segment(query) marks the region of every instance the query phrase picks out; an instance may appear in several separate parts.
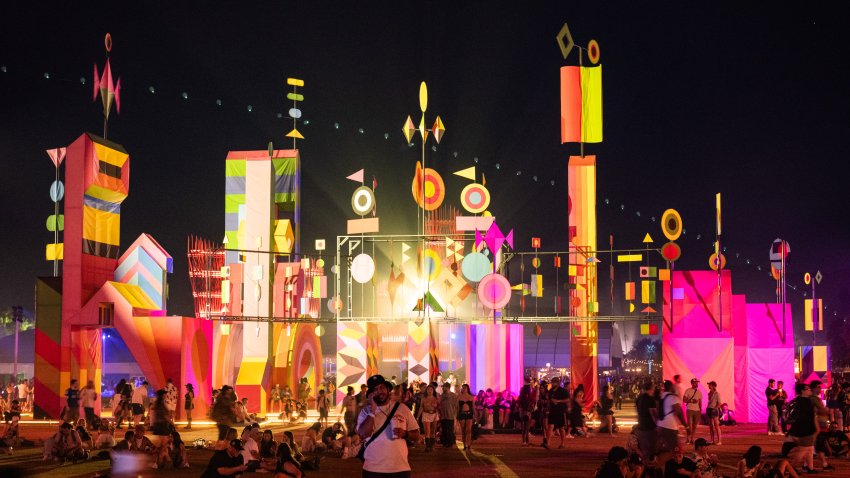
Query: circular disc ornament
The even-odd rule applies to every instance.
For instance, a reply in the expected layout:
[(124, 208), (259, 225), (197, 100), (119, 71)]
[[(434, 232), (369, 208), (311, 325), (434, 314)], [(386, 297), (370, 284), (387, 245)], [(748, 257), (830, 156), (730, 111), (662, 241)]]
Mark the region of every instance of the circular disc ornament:
[(682, 222), (681, 217), (677, 211), (673, 209), (668, 209), (663, 214), (661, 220), (662, 231), (666, 238), (671, 241), (674, 241), (679, 238), (682, 232)]
[(423, 80), (420, 85), (419, 93), (419, 97), (420, 109), (423, 113), (427, 110), (428, 96), (426, 83)]
[[(445, 195), (445, 186), (442, 177), (434, 170), (430, 168), (423, 168), (414, 178), (412, 182), (412, 194), (417, 204), (424, 209), (428, 211), (432, 211), (438, 208), (443, 202)], [(424, 195), (421, 189), (424, 176)], [(424, 197), (424, 205), (423, 202), (423, 195)]]
[(541, 263), (541, 261), (538, 257), (534, 257), (531, 262), (532, 266), (536, 269), (540, 267)]
[(462, 191), (460, 196), (461, 204), (468, 212), (476, 214), (485, 211), (489, 205), (490, 201), (490, 194), (486, 187), (478, 183), (473, 183), (466, 186)]
[(665, 244), (661, 247), (661, 254), (664, 259), (669, 262), (674, 262), (680, 258), (681, 254), (681, 249), (679, 245), (672, 241)]
[(600, 50), (598, 42), (595, 40), (590, 40), (587, 47), (587, 51), (589, 60), (594, 64), (598, 64), (600, 57)]
[(442, 269), (442, 261), (437, 252), (432, 249), (427, 249), (424, 254), (424, 269), (428, 277), (429, 282), (434, 280), (440, 273)]
[(332, 314), (336, 314), (342, 310), (342, 303), (341, 299), (337, 296), (328, 299), (327, 304), (327, 308)]
[(540, 337), (542, 334), (542, 329), (539, 324), (535, 324), (534, 334), (536, 337)]
[(317, 325), (314, 330), (315, 334), (319, 337), (323, 336), (325, 332), (325, 328), (321, 325)]
[(351, 264), (351, 270), (352, 278), (357, 282), (362, 284), (371, 280), (375, 271), (375, 264), (373, 259), (368, 254), (362, 253), (354, 258)]
[(807, 272), (804, 275), (804, 283), (807, 285), (811, 284), (811, 274)]
[(464, 257), (461, 264), (461, 271), (464, 278), (471, 282), (477, 282), (481, 281), (483, 277), (490, 273), (491, 268), (491, 264), (488, 258), (483, 254), (479, 252), (473, 252)]
[(110, 33), (105, 34), (104, 42), (105, 48), (107, 52), (111, 52), (112, 46), (112, 38)]
[(65, 192), (64, 184), (60, 181), (54, 181), (50, 187), (50, 197), (53, 202), (58, 202), (62, 200), (64, 196), (64, 190)]
[(781, 271), (778, 269), (777, 269), (771, 265), (771, 274), (775, 281), (776, 280), (780, 280), (781, 275)]
[[(712, 253), (709, 259), (709, 265), (713, 271), (718, 269), (718, 261), (716, 253)], [(726, 264), (725, 256), (721, 252), (720, 257), (720, 269), (724, 269)]]
[(478, 285), (478, 297), (482, 304), (491, 309), (501, 309), (509, 302), (511, 295), (511, 287), (509, 282), (504, 276), (495, 273), (491, 273), (482, 278)]
[(363, 216), (370, 214), (374, 210), (375, 204), (375, 199), (373, 190), (366, 186), (359, 186), (354, 192), (351, 199), (351, 207), (356, 214)]
[(316, 266), (319, 268), (323, 268), (325, 264), (325, 263), (324, 259), (320, 258), (316, 261)]

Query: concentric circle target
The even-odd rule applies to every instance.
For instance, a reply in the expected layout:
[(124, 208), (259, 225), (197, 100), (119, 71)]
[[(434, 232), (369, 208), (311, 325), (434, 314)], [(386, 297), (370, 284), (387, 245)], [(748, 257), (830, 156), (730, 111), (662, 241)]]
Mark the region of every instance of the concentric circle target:
[[(709, 259), (709, 265), (713, 271), (718, 269), (718, 259), (716, 253), (712, 253)], [(721, 253), (720, 255), (719, 266), (720, 269), (724, 269), (726, 265), (726, 260), (725, 256)]]
[(679, 238), (682, 232), (682, 222), (681, 217), (677, 211), (673, 209), (668, 209), (663, 214), (661, 220), (662, 231), (666, 238), (671, 241), (674, 241)]
[(587, 51), (588, 57), (592, 64), (598, 64), (600, 57), (600, 50), (598, 42), (595, 40), (590, 40), (588, 44)]
[(366, 186), (360, 186), (353, 192), (351, 200), (351, 207), (356, 214), (363, 216), (370, 214), (374, 210), (375, 204), (375, 199), (373, 190)]
[(671, 241), (663, 245), (661, 249), (661, 254), (666, 261), (670, 262), (674, 262), (678, 260), (681, 256), (681, 249), (679, 245)]
[(478, 183), (473, 183), (466, 186), (462, 191), (460, 196), (461, 204), (468, 212), (476, 214), (485, 211), (489, 205), (490, 201), (490, 194), (486, 187)]
[(485, 306), (491, 309), (502, 309), (509, 302), (511, 295), (511, 287), (509, 281), (502, 275), (495, 273), (491, 273), (482, 278), (478, 285), (478, 296), (481, 303)]
[(362, 284), (371, 280), (375, 271), (375, 263), (371, 256), (362, 252), (354, 258), (350, 266), (352, 277), (355, 281)]
[[(445, 197), (445, 186), (442, 177), (434, 170), (430, 168), (423, 168), (421, 175), (414, 178), (412, 186), (412, 190), (415, 200), (419, 206), (428, 211), (436, 210), (442, 203)], [(421, 189), (422, 186), (421, 181), (424, 176), (424, 195)]]

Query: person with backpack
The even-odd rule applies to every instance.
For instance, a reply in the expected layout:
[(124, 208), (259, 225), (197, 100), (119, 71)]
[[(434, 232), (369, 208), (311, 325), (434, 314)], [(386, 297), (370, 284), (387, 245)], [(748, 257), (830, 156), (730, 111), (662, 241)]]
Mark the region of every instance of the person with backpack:
[(667, 380), (663, 381), (664, 392), (660, 402), (660, 412), (657, 423), (658, 431), (658, 446), (657, 451), (659, 455), (666, 452), (671, 452), (675, 447), (679, 445), (678, 434), (679, 426), (684, 424), (685, 420), (681, 405), (681, 398), (675, 394), (673, 381)]
[(532, 378), (528, 375), (525, 379), (525, 383), (521, 389), (517, 400), (517, 404), (519, 417), (522, 427), (522, 446), (529, 446), (531, 419), (535, 404), (537, 400), (536, 392), (532, 384)]
[(795, 387), (796, 397), (790, 403), (788, 407), (788, 414), (786, 421), (790, 425), (789, 436), (796, 445), (789, 453), (789, 460), (795, 468), (802, 468), (805, 473), (813, 469), (814, 464), (813, 460), (815, 439), (818, 431), (817, 419), (812, 401), (812, 391), (810, 385), (803, 383), (798, 383)]
[(712, 440), (712, 444), (717, 445), (722, 445), (720, 426), (719, 420), (720, 418), (720, 409), (722, 402), (719, 392), (717, 390), (717, 382), (711, 381), (707, 383), (709, 387), (708, 402), (706, 410), (706, 415), (708, 420), (710, 435)]

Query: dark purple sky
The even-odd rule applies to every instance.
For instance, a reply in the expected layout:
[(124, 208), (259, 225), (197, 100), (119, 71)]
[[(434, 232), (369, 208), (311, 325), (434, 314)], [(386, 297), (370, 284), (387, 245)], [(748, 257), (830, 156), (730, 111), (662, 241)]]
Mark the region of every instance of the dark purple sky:
[[(735, 292), (749, 295), (751, 301), (771, 301), (775, 284), (768, 276), (768, 248), (777, 236), (791, 242), (789, 285), (802, 286), (803, 272), (821, 270), (828, 318), (842, 320), (850, 313), (850, 228), (846, 220), (850, 147), (850, 33), (836, 12), (807, 6), (757, 8), (711, 4), (710, 10), (665, 5), (648, 9), (633, 2), (611, 3), (548, 2), (498, 9), (485, 2), (358, 2), (335, 8), (306, 6), (304, 2), (264, 2), (266, 6), (171, 6), (161, 9), (146, 2), (97, 8), (65, 4), (51, 8), (16, 4), (5, 8), (0, 45), (0, 121), (0, 199), (4, 232), (0, 237), (0, 306), (20, 304), (32, 309), (34, 277), (52, 273), (52, 265), (43, 260), (44, 245), (53, 238), (43, 225), (53, 208), (47, 193), (54, 171), (43, 149), (69, 144), (84, 131), (101, 132), (100, 105), (91, 103), (92, 64), (104, 64), (103, 35), (113, 33), (112, 71), (122, 78), (122, 112), (111, 119), (109, 137), (131, 152), (131, 193), (122, 206), (122, 247), (143, 232), (151, 233), (176, 259), (171, 279), (170, 313), (192, 314), (185, 255), (188, 234), (219, 240), (223, 234), (224, 159), (228, 150), (264, 149), (270, 140), (283, 147), (291, 123), (276, 116), (287, 112), (285, 77), (295, 76), (306, 80), (301, 152), (304, 168), (304, 244), (343, 233), (351, 189), (343, 177), (362, 167), (379, 178), (378, 200), (390, 232), (405, 232), (413, 211), (408, 185), (419, 148), (407, 148), (400, 129), (408, 113), (417, 121), (419, 81), (429, 84), (429, 117), (440, 113), (448, 131), (429, 161), (457, 188), (450, 172), (478, 163), (494, 198), (490, 208), (501, 224), (515, 228), (520, 249), (538, 235), (547, 251), (566, 249), (566, 159), (578, 146), (560, 144), (558, 68), (565, 63), (553, 38), (566, 20), (579, 45), (593, 38), (600, 43), (603, 66), (605, 141), (585, 150), (598, 156), (599, 244), (613, 232), (618, 246), (638, 246), (646, 231), (661, 239), (657, 219), (666, 208), (679, 209), (687, 232), (680, 241), (684, 254), (677, 268), (705, 269), (712, 245), (715, 192), (723, 192), (725, 242)], [(789, 289), (798, 319), (801, 315), (803, 293)]]

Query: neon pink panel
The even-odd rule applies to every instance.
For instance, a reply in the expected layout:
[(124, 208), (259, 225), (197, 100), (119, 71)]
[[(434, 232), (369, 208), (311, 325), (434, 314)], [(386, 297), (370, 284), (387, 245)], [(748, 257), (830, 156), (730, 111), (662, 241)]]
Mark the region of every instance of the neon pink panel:
[(466, 352), (466, 364), (468, 365), (467, 380), (473, 392), (484, 389), (491, 388), (495, 391), (510, 390), (517, 394), (523, 383), (523, 330), (521, 324), (481, 324), (479, 325), (469, 325), (466, 336), (467, 343)]

